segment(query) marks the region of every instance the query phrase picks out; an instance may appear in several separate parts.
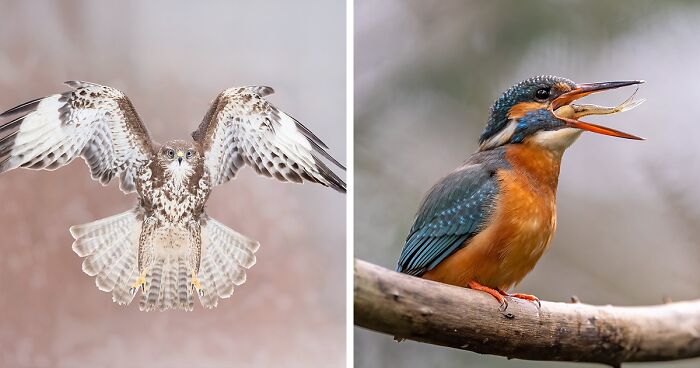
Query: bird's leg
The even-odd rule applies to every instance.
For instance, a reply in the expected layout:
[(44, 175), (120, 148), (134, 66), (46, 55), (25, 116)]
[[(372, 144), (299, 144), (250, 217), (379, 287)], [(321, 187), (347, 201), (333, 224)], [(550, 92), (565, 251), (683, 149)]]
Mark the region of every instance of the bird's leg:
[(195, 272), (193, 269), (191, 277), (191, 284), (193, 289), (201, 296), (203, 296), (204, 292), (201, 283), (197, 277)]
[(190, 236), (191, 262), (191, 282), (192, 288), (201, 296), (205, 295), (200, 281), (197, 276), (199, 272), (201, 261), (201, 227), (199, 223), (193, 220), (189, 222), (188, 227)]
[(140, 272), (139, 276), (135, 282), (131, 285), (130, 292), (133, 296), (138, 290), (140, 287), (142, 292), (145, 292), (145, 284), (146, 280), (145, 278), (147, 271), (147, 269), (145, 269), (141, 272)]
[(541, 308), (541, 304), (540, 300), (536, 296), (528, 294), (515, 293), (510, 295), (511, 297), (520, 299), (534, 302), (537, 306), (539, 310)]
[(508, 303), (504, 296), (500, 290), (491, 288), (483, 285), (475, 281), (469, 281), (467, 286), (472, 289), (482, 291), (488, 293), (498, 301), (499, 301), (500, 305), (499, 309), (503, 312), (507, 309)]
[(150, 251), (152, 246), (152, 238), (155, 231), (156, 219), (150, 217), (143, 220), (142, 229), (139, 239), (139, 244), (137, 258), (137, 264), (139, 276), (135, 282), (131, 285), (130, 292), (134, 295), (140, 287), (143, 293), (145, 291), (146, 276), (148, 271), (148, 267), (151, 257)]
[(528, 301), (530, 301), (535, 302), (539, 310), (541, 308), (541, 304), (540, 300), (536, 296), (528, 294), (523, 294), (519, 293), (509, 294), (502, 290), (498, 289), (497, 289), (500, 294), (505, 297), (510, 297)]

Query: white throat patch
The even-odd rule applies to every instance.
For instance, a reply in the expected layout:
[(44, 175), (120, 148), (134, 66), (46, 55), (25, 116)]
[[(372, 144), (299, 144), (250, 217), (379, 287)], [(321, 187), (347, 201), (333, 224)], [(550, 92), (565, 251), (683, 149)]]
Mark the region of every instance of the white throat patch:
[(193, 169), (189, 162), (184, 159), (180, 165), (177, 160), (173, 160), (167, 167), (166, 171), (169, 175), (170, 180), (172, 184), (175, 189), (182, 189), (183, 186), (188, 184), (190, 178), (193, 171)]
[(568, 127), (550, 131), (545, 130), (537, 132), (530, 136), (527, 140), (533, 143), (553, 151), (562, 151), (569, 147), (581, 134), (583, 130)]

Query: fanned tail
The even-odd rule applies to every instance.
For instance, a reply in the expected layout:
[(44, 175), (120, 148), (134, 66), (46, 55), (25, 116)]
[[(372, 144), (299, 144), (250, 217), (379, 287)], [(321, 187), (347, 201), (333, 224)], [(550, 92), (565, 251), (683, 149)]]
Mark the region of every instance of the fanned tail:
[(114, 301), (121, 305), (127, 305), (132, 302), (134, 295), (128, 290), (138, 277), (137, 262), (138, 241), (141, 228), (142, 211), (139, 207), (131, 210), (86, 224), (71, 227), (70, 231), (75, 240), (72, 247), (77, 255), (85, 258), (82, 265), (83, 272), (91, 276), (96, 276), (95, 281), (98, 288), (103, 291), (112, 293)]
[(199, 297), (201, 304), (206, 308), (216, 308), (219, 298), (228, 298), (233, 294), (235, 286), (243, 284), (246, 280), (246, 275), (245, 271), (254, 265), (256, 261), (254, 253), (259, 249), (259, 243), (242, 235), (213, 219), (205, 214), (202, 223), (202, 260), (198, 276), (202, 284), (203, 293)]
[(193, 293), (190, 281), (189, 262), (184, 256), (164, 255), (157, 255), (146, 276), (145, 290), (142, 295), (139, 306), (141, 311), (149, 311), (158, 310), (163, 311), (171, 309), (176, 309), (189, 311), (193, 310)]
[[(94, 276), (97, 287), (103, 291), (112, 293), (114, 301), (121, 305), (129, 305), (139, 291), (133, 292), (132, 287), (138, 279), (137, 260), (139, 238), (142, 226), (143, 211), (140, 207), (125, 212), (86, 224), (71, 227), (70, 231), (74, 238), (73, 249), (80, 257), (84, 257), (82, 269), (89, 276)], [(254, 253), (259, 249), (259, 243), (240, 234), (204, 214), (201, 222), (202, 256), (198, 277), (201, 283), (200, 303), (206, 308), (216, 308), (219, 298), (229, 298), (233, 293), (234, 287), (243, 284), (246, 279), (245, 270), (253, 266), (256, 260)], [(194, 293), (192, 285), (190, 253), (168, 251), (156, 248), (152, 251), (153, 258), (148, 269), (139, 307), (144, 311), (177, 309), (191, 311), (194, 303)]]

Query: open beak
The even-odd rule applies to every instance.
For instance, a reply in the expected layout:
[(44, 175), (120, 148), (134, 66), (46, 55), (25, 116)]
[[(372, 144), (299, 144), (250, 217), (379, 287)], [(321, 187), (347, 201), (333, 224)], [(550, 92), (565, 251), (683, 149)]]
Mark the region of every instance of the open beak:
[(556, 116), (563, 121), (570, 127), (616, 137), (639, 140), (643, 140), (643, 138), (599, 125), (588, 123), (578, 120), (578, 118), (589, 115), (599, 115), (612, 114), (629, 110), (641, 104), (645, 100), (633, 100), (634, 94), (620, 105), (613, 107), (608, 107), (593, 105), (575, 105), (572, 102), (588, 95), (598, 92), (644, 83), (644, 81), (617, 81), (615, 82), (608, 82), (581, 84), (577, 85), (574, 89), (559, 96), (551, 103), (551, 108)]

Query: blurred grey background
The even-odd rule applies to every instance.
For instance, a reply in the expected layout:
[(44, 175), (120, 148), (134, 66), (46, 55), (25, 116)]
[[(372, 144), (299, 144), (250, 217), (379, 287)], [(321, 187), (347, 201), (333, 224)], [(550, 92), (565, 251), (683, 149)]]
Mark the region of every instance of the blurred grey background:
[[(1, 281), (0, 286), (0, 367), (275, 367), (344, 366), (345, 354), (345, 196), (318, 185), (285, 184), (261, 177), (245, 167), (234, 181), (215, 189), (208, 203), (208, 213), (226, 225), (261, 242), (257, 263), (248, 273), (247, 282), (214, 310), (203, 310), (198, 303), (194, 312), (139, 312), (137, 304), (121, 308), (95, 286), (94, 279), (81, 272), (81, 259), (72, 252), (69, 227), (125, 211), (136, 203), (134, 195), (123, 196), (115, 182), (104, 188), (91, 179), (82, 159), (54, 172), (18, 170), (0, 176)], [(157, 141), (189, 137), (218, 93), (229, 86), (264, 84), (277, 89), (269, 100), (304, 123), (331, 147), (330, 153), (345, 163), (345, 2), (341, 1), (308, 0), (297, 2), (280, 1), (240, 1), (193, 2), (151, 1), (2, 1), (0, 15), (0, 111), (33, 98), (67, 90), (62, 81), (73, 79), (86, 80), (117, 87), (128, 95)]]
[[(660, 303), (664, 297), (681, 300), (700, 297), (699, 199), (700, 151), (697, 147), (700, 120), (694, 112), (700, 97), (700, 49), (698, 43), (700, 8), (695, 1), (481, 1), (356, 0), (355, 11), (355, 256), (393, 269), (420, 200), (430, 186), (474, 152), (492, 102), (503, 91), (518, 81), (540, 74), (555, 74), (581, 82), (629, 79), (646, 79), (637, 95), (649, 100), (636, 110), (618, 115), (588, 119), (649, 138), (642, 143), (586, 134), (565, 154), (560, 177), (558, 201), (558, 231), (548, 252), (516, 290), (554, 301), (568, 301), (572, 294), (591, 304), (643, 305)], [(355, 363), (360, 367), (577, 367), (573, 364), (514, 361), (407, 341), (397, 344), (391, 337), (355, 328)], [(594, 103), (616, 105), (635, 91), (630, 88), (587, 99)], [(659, 367), (698, 367), (700, 360), (673, 363), (641, 365)]]

